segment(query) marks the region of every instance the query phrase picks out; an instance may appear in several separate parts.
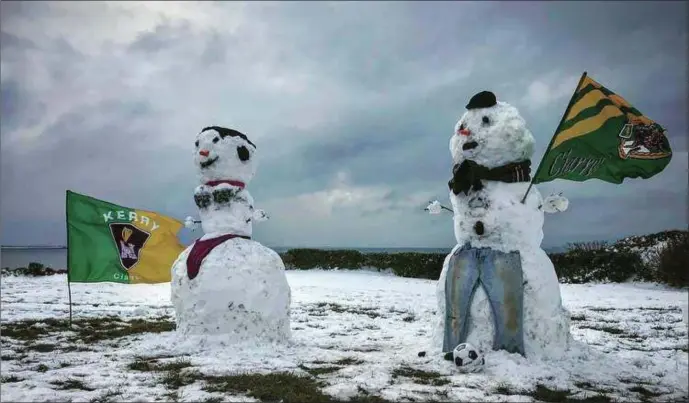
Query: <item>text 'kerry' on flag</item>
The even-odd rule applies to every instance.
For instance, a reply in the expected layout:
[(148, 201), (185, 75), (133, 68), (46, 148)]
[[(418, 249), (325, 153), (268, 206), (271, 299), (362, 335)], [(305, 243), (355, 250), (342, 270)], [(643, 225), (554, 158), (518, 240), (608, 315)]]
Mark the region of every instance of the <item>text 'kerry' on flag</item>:
[(184, 248), (176, 237), (183, 224), (178, 220), (153, 212), (124, 207), (67, 190), (66, 203), (68, 262), (68, 278), (70, 282), (158, 283), (171, 281), (171, 266)]
[(533, 183), (540, 183), (560, 179), (576, 181), (584, 181), (594, 178), (617, 184), (622, 183), (625, 178), (650, 178), (663, 170), (670, 163), (672, 152), (665, 131), (660, 125), (642, 114), (624, 99), (592, 79), (584, 73), (571, 99), (563, 117), (534, 176)]

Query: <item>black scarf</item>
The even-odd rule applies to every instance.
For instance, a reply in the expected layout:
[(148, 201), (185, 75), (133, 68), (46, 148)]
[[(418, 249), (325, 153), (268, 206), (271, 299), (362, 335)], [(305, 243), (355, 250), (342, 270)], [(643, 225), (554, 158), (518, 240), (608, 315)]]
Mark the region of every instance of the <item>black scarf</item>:
[(460, 164), (456, 164), (453, 168), (453, 177), (447, 184), (456, 196), (462, 191), (466, 196), (471, 191), (480, 191), (483, 187), (482, 180), (499, 181), (509, 183), (522, 182), (526, 182), (530, 181), (530, 160), (526, 160), (518, 163), (511, 163), (495, 168), (488, 168), (478, 164), (470, 160), (465, 160)]

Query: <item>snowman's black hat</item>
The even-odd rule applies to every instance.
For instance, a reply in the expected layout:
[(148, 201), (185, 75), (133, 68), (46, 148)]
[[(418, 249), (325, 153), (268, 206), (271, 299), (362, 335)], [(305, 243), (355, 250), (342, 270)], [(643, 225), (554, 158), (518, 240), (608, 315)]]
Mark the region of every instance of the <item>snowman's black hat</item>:
[(497, 103), (495, 94), (489, 91), (483, 91), (474, 95), (466, 106), (467, 110), (475, 109), (488, 108), (496, 105)]

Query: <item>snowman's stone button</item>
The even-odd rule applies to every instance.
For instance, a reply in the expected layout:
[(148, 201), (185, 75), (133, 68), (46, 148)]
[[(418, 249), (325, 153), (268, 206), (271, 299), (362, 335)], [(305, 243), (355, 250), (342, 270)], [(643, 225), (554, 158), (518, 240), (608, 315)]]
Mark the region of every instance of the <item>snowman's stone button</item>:
[(207, 192), (200, 192), (196, 194), (195, 193), (194, 198), (195, 202), (198, 208), (207, 208), (211, 203), (211, 194)]
[(481, 221), (477, 221), (474, 226), (474, 230), (477, 235), (483, 235), (485, 231), (484, 225)]

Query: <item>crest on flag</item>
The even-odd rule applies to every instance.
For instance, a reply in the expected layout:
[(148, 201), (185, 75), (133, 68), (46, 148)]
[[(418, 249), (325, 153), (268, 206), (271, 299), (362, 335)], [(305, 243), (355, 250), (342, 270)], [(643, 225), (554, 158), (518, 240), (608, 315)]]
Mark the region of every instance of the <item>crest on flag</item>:
[(110, 223), (110, 231), (118, 250), (121, 264), (125, 270), (129, 270), (135, 266), (139, 260), (141, 250), (151, 235), (129, 223)]
[(629, 117), (626, 124), (622, 128), (618, 136), (620, 141), (618, 149), (620, 158), (625, 159), (658, 159), (668, 157), (671, 153), (669, 143), (663, 128), (655, 122), (647, 123), (633, 117)]

